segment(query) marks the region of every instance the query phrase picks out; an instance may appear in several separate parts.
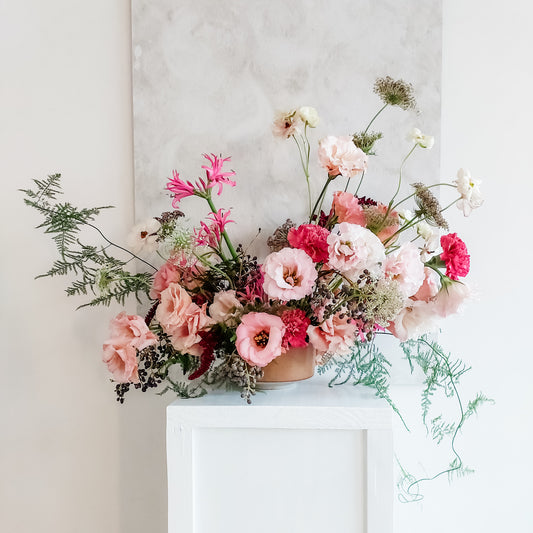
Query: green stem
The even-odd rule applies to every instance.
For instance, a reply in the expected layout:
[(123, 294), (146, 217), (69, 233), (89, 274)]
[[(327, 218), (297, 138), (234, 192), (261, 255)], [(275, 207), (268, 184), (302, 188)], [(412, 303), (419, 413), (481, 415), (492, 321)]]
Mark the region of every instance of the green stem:
[(327, 189), (330, 183), (334, 178), (335, 180), (335, 176), (332, 176), (334, 177), (328, 175), (328, 178), (318, 198), (317, 199), (310, 216), (309, 222), (311, 223), (316, 212), (317, 208), (321, 207)]
[(369, 123), (364, 131), (364, 134), (366, 134), (372, 124), (381, 113), (389, 104), (386, 104), (381, 108), (379, 110), (374, 116)]
[[(392, 210), (396, 209), (399, 205), (416, 195), (416, 191), (408, 196), (396, 203), (392, 208)], [(440, 186), (447, 186), (451, 187), (456, 188), (455, 185), (448, 183), (436, 183), (438, 184), (434, 184), (426, 186), (427, 189)]]
[[(309, 177), (309, 162), (310, 148), (309, 143), (307, 139), (306, 134), (307, 124), (304, 131), (305, 137), (303, 135), (302, 137), (303, 146), (301, 146), (296, 137), (293, 134), (293, 139), (297, 145), (301, 163), (307, 183), (308, 195), (309, 213), (311, 217), (311, 193)], [(305, 149), (305, 160), (304, 157), (304, 147)]]
[(357, 188), (355, 194), (356, 197), (357, 195), (359, 190), (362, 183), (363, 179), (365, 175), (365, 171), (363, 171)]
[[(223, 230), (222, 235), (231, 254), (233, 259), (236, 260), (238, 257), (232, 244), (230, 239), (225, 230)], [(206, 194), (204, 197), (208, 203), (210, 208), (212, 212), (216, 214), (218, 212), (217, 211), (213, 202), (210, 196), (210, 194)]]

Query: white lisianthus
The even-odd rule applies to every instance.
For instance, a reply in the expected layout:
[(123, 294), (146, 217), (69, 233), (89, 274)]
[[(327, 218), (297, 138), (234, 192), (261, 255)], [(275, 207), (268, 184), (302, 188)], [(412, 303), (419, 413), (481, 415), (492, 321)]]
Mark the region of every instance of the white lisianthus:
[(148, 254), (157, 250), (158, 246), (157, 240), (158, 236), (157, 233), (161, 227), (161, 225), (156, 219), (152, 218), (134, 226), (129, 235), (127, 241), (129, 247), (132, 252), (136, 254)]
[(456, 180), (453, 183), (455, 184), (458, 191), (461, 196), (460, 200), (456, 204), (459, 209), (463, 211), (464, 216), (469, 216), (473, 209), (480, 207), (483, 203), (483, 201), (479, 187), (482, 181), (472, 179), (469, 171), (461, 168), (458, 172)]
[(435, 252), (435, 251), (439, 246), (440, 239), (440, 235), (439, 231), (432, 227), (424, 220), (416, 224), (416, 230), (418, 235), (423, 238), (425, 242), (421, 249), (421, 253), (420, 254), (422, 261), (427, 261)]
[(432, 136), (423, 134), (419, 128), (413, 128), (407, 137), (409, 141), (412, 141), (419, 145), (422, 148), (431, 149), (434, 144), (434, 137)]
[(309, 126), (309, 127), (314, 128), (318, 125), (319, 121), (318, 111), (314, 108), (309, 106), (303, 106), (298, 109), (298, 114), (301, 120)]

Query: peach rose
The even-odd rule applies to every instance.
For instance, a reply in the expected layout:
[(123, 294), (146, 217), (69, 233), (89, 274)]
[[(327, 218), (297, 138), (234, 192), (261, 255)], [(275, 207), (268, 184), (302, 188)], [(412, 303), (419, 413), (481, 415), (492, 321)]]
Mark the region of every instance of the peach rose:
[(362, 226), (366, 226), (366, 219), (363, 208), (359, 205), (359, 201), (353, 194), (340, 191), (335, 191), (332, 206), (334, 210), (338, 223), (346, 222), (356, 224)]
[(139, 383), (138, 370), (138, 365), (136, 355), (136, 349), (131, 345), (127, 339), (121, 338), (116, 339), (112, 339), (104, 343), (103, 348), (103, 362), (106, 363), (109, 370), (112, 374), (115, 381), (119, 383)]
[(242, 316), (241, 322), (236, 331), (237, 338), (236, 343), (236, 347), (239, 354), (244, 360), (253, 365), (261, 367), (265, 366), (282, 353), (282, 341), (285, 331), (285, 327), (282, 320), (279, 316), (257, 312), (252, 312)]
[(157, 337), (150, 331), (143, 318), (137, 315), (128, 315), (124, 312), (120, 312), (110, 323), (110, 327), (112, 339), (122, 339), (126, 343), (135, 348), (141, 350), (157, 342)]

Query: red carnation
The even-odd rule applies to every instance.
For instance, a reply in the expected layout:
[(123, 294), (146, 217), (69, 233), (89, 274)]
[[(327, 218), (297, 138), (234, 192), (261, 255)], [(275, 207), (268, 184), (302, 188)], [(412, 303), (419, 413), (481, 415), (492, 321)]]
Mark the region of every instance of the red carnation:
[(458, 237), (456, 233), (450, 233), (452, 234), (443, 235), (440, 240), (443, 251), (440, 255), (440, 258), (446, 263), (446, 276), (457, 281), (459, 277), (463, 277), (468, 274), (470, 267), (470, 256), (468, 253), (465, 243)]
[(286, 329), (282, 341), (282, 347), (285, 348), (294, 347), (294, 348), (307, 346), (308, 342), (306, 341), (307, 329), (310, 324), (310, 320), (301, 309), (291, 309), (283, 312), (281, 318)]
[(288, 241), (291, 246), (305, 251), (311, 258), (315, 262), (325, 262), (329, 259), (327, 238), (330, 233), (326, 228), (312, 224), (304, 224), (296, 228), (291, 228), (287, 236)]

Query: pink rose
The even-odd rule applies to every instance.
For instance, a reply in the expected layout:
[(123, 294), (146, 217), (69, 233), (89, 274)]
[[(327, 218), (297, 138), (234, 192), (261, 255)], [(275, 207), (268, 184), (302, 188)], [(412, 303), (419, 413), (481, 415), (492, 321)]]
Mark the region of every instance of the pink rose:
[(314, 263), (310, 256), (300, 249), (285, 248), (277, 252), (273, 252), (267, 256), (262, 267), (264, 278), (263, 288), (266, 294), (271, 298), (275, 298), (283, 301), (294, 300), (298, 300), (310, 294), (318, 275)]
[(131, 345), (127, 339), (116, 338), (105, 342), (103, 346), (103, 360), (112, 374), (115, 381), (119, 383), (139, 383), (138, 370), (138, 365), (136, 355), (136, 349)]
[(459, 282), (452, 282), (450, 283), (446, 283), (437, 294), (433, 303), (436, 314), (443, 318), (456, 313), (461, 309), (463, 303), (471, 297), (471, 290), (465, 283)]
[(322, 167), (327, 169), (329, 176), (334, 177), (341, 175), (346, 178), (350, 178), (367, 169), (367, 156), (362, 150), (355, 146), (351, 137), (347, 136), (335, 137), (331, 135), (319, 141), (318, 155), (319, 161)]
[(346, 222), (362, 226), (366, 226), (366, 218), (362, 206), (360, 205), (357, 197), (350, 193), (339, 191), (335, 191), (332, 206), (334, 210), (338, 223)]
[(354, 342), (357, 330), (357, 326), (349, 321), (348, 317), (340, 319), (338, 315), (334, 315), (324, 321), (318, 326), (309, 326), (307, 333), (310, 341), (319, 354), (323, 354), (327, 352), (342, 354), (348, 354)]
[(328, 238), (329, 264), (332, 267), (354, 279), (356, 278), (366, 269), (375, 274), (380, 272), (381, 264), (385, 259), (385, 250), (379, 238), (366, 228), (353, 224), (344, 222), (334, 227)]
[(228, 290), (219, 292), (214, 295), (213, 303), (209, 306), (209, 315), (217, 322), (222, 322), (236, 318), (235, 317), (236, 311), (241, 310), (243, 306), (236, 297), (236, 290)]
[(289, 230), (287, 238), (290, 245), (294, 248), (300, 249), (307, 253), (314, 262), (326, 262), (328, 258), (328, 248), (327, 239), (329, 232), (326, 228), (312, 224), (304, 224), (296, 228), (294, 227)]
[(244, 360), (253, 365), (261, 367), (265, 366), (282, 353), (282, 341), (285, 331), (285, 327), (280, 317), (265, 313), (252, 312), (242, 316), (241, 322), (236, 331), (237, 338), (236, 343), (236, 347), (239, 354)]
[(456, 232), (441, 236), (440, 240), (443, 251), (440, 255), (440, 259), (444, 261), (446, 265), (446, 276), (454, 280), (467, 275), (470, 268), (470, 258), (465, 243), (458, 237)]
[(189, 294), (178, 284), (174, 283), (169, 285), (161, 294), (161, 301), (156, 311), (156, 318), (160, 324), (164, 332), (168, 334), (171, 338), (171, 343), (176, 350), (194, 355), (201, 355), (202, 351), (200, 344), (201, 338), (198, 332), (212, 324), (211, 319), (207, 316), (206, 309), (207, 303), (200, 307), (193, 302)]
[(416, 293), (412, 298), (415, 300), (422, 300), (426, 302), (431, 301), (435, 297), (439, 290), (439, 280), (438, 276), (434, 270), (428, 267), (424, 267), (424, 281)]
[(150, 298), (159, 300), (161, 292), (167, 288), (172, 283), (178, 283), (181, 279), (180, 271), (178, 267), (171, 258), (163, 265), (155, 275), (151, 291), (150, 292)]
[(427, 303), (421, 300), (415, 301), (410, 299), (407, 306), (397, 315), (394, 321), (388, 327), (389, 331), (402, 342), (405, 342), (406, 340), (418, 337), (433, 330), (436, 326), (436, 316), (433, 303)]
[(418, 250), (412, 243), (408, 242), (400, 247), (398, 250), (388, 255), (383, 265), (383, 269), (386, 277), (397, 281), (400, 289), (406, 298), (415, 294), (425, 280), (424, 265), (420, 258), (420, 254)]
[(107, 342), (112, 342), (117, 339), (121, 340), (123, 344), (127, 343), (134, 348), (141, 350), (157, 342), (157, 337), (150, 331), (143, 318), (137, 315), (128, 315), (124, 312), (120, 312), (110, 323), (110, 327), (112, 340)]

